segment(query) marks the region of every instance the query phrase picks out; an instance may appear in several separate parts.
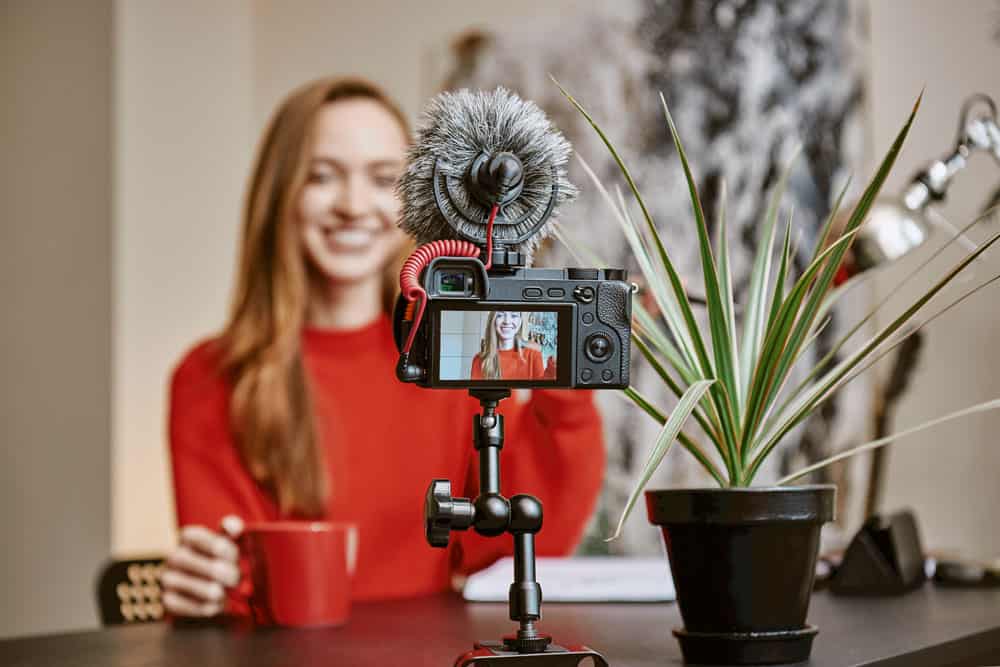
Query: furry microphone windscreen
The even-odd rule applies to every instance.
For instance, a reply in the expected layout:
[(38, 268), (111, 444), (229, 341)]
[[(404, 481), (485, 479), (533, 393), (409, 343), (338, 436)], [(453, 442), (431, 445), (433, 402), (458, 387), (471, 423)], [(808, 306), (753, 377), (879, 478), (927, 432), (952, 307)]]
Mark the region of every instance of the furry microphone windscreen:
[[(529, 257), (549, 232), (559, 205), (575, 198), (578, 190), (567, 179), (566, 166), (573, 148), (539, 107), (502, 87), (490, 92), (464, 90), (442, 93), (432, 99), (423, 114), (414, 143), (409, 149), (407, 167), (397, 186), (402, 205), (400, 227), (421, 243), (462, 237), (480, 245), (484, 244), (490, 209), (473, 198), (467, 187), (465, 177), (473, 160), (482, 153), (511, 152), (519, 158), (523, 166), (524, 187), (520, 197), (502, 208), (494, 225), (494, 240)], [(449, 197), (434, 198), (436, 162), (439, 170), (440, 187), (448, 189)], [(543, 221), (553, 192), (553, 178), (556, 186), (556, 200), (550, 216)], [(511, 242), (540, 224), (536, 232), (520, 243)]]

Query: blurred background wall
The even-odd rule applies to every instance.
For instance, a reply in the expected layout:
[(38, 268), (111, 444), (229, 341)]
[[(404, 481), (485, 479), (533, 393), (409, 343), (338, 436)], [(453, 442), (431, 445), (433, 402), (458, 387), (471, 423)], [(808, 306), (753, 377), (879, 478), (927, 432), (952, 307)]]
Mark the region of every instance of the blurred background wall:
[(0, 430), (0, 599), (0, 636), (95, 624), (91, 591), (97, 567), (109, 554), (111, 525), (110, 453), (111, 449), (112, 171), (112, 3), (95, 1), (77, 2), (0, 2), (0, 240)]
[[(943, 3), (934, 0), (870, 2), (870, 129), (874, 150), (885, 151), (899, 127), (907, 105), (918, 90), (926, 90), (918, 118), (886, 189), (899, 192), (916, 170), (952, 151), (961, 104), (972, 92), (983, 92), (1000, 101), (1000, 79), (996, 65), (1000, 60), (1000, 3), (990, 0)], [(886, 511), (908, 506), (915, 508), (927, 548), (962, 551), (972, 556), (991, 560), (1000, 557), (1000, 535), (990, 508), (1000, 505), (1000, 485), (995, 481), (1000, 465), (1000, 414), (988, 413), (953, 422), (903, 440), (890, 450), (882, 506)], [(1000, 395), (1000, 356), (996, 343), (1000, 338), (1000, 293), (990, 287), (928, 327), (919, 367), (913, 376), (911, 389), (901, 400), (892, 432)], [(985, 154), (972, 155), (968, 168), (957, 176), (945, 202), (935, 210), (960, 228), (975, 218), (1000, 179), (998, 164)], [(880, 297), (894, 289), (899, 280), (947, 238), (940, 233), (930, 242), (876, 278), (873, 293)], [(952, 296), (1000, 273), (1000, 253), (987, 251), (967, 281), (948, 288)], [(933, 264), (935, 276), (965, 255), (960, 247), (947, 249)], [(1000, 218), (994, 216), (993, 222), (979, 227), (970, 236), (980, 240), (1000, 231)], [(911, 282), (899, 295), (912, 298), (917, 289), (930, 287), (929, 277)], [(885, 314), (899, 313), (899, 302), (889, 302)]]
[[(0, 561), (0, 636), (94, 626), (92, 582), (101, 560), (109, 554), (163, 551), (173, 542), (173, 515), (164, 432), (165, 386), (171, 368), (188, 346), (221, 326), (230, 293), (243, 188), (257, 139), (273, 107), (293, 87), (318, 75), (355, 73), (378, 80), (414, 117), (440, 74), (439, 55), (455, 35), (470, 27), (509, 29), (540, 14), (569, 19), (597, 2), (511, 0), (501, 18), (487, 2), (396, 3), (385, 0), (321, 2), (94, 0), (79, 2), (3, 0), (0, 30), (3, 109), (1, 285), (6, 311), (0, 341), (0, 412), (4, 431), (0, 517), (6, 540)], [(931, 0), (881, 0), (857, 6), (869, 12), (869, 160), (885, 150), (919, 89), (926, 87), (923, 107), (888, 188), (900, 188), (917, 168), (950, 148), (961, 100), (976, 89), (1000, 98), (995, 68), (1000, 49), (992, 36), (1000, 20), (993, 0), (942, 3)], [(987, 510), (1000, 502), (1000, 489), (990, 473), (1000, 464), (995, 415), (983, 415), (906, 440), (891, 453), (884, 508), (915, 507), (929, 547), (956, 547), (980, 556), (1000, 554), (1000, 537)], [(993, 291), (967, 303), (930, 329), (922, 365), (896, 419), (897, 428), (1000, 394), (1000, 360), (992, 347), (1000, 329)], [(957, 180), (943, 213), (958, 223), (970, 219), (997, 178), (995, 165), (981, 156)], [(867, 298), (891, 289), (900, 267), (879, 279)], [(989, 256), (979, 277), (996, 272), (1000, 260)]]
[(188, 346), (221, 326), (226, 310), (237, 245), (243, 185), (248, 173), (258, 126), (253, 119), (253, 11), (245, 2), (142, 2), (115, 2), (115, 125), (114, 256), (113, 479), (112, 546), (115, 553), (164, 550), (172, 538), (174, 525), (171, 488), (165, 448), (166, 387), (171, 369)]

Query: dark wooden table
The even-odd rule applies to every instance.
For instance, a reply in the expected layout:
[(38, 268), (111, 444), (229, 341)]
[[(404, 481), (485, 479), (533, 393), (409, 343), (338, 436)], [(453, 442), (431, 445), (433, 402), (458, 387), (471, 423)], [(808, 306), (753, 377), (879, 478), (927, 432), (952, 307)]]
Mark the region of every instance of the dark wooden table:
[[(284, 667), (450, 667), (457, 656), (470, 649), (473, 638), (494, 639), (512, 629), (505, 604), (466, 604), (452, 595), (411, 600), (355, 605), (349, 625), (334, 629), (237, 631), (224, 628), (174, 628), (162, 623), (69, 634), (0, 641), (0, 664), (4, 667), (152, 667), (157, 666), (206, 667), (274, 665)], [(867, 599), (839, 598), (822, 592), (814, 596), (809, 620), (820, 627), (809, 665), (820, 667), (853, 665), (963, 667), (967, 665), (1000, 665), (1000, 590), (960, 590), (936, 588), (930, 584), (901, 598)], [(646, 667), (681, 664), (679, 648), (669, 629), (681, 623), (674, 604), (549, 604), (544, 607), (542, 629), (552, 634), (560, 644), (584, 643), (602, 652), (614, 667)]]

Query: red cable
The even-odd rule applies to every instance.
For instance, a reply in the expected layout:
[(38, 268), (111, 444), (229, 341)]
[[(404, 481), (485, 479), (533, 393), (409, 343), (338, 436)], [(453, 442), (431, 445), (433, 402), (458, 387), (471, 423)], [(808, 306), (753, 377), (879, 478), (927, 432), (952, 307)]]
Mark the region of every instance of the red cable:
[(413, 302), (419, 298), (419, 304), (406, 342), (402, 352), (405, 356), (409, 353), (423, 315), (427, 298), (426, 292), (419, 282), (420, 273), (434, 258), (445, 256), (470, 257), (477, 257), (480, 253), (479, 247), (467, 241), (449, 239), (432, 242), (421, 246), (406, 260), (400, 273), (400, 285), (402, 294), (408, 301)]
[[(423, 315), (427, 298), (426, 292), (419, 282), (420, 273), (434, 258), (447, 256), (458, 257), (478, 257), (481, 251), (479, 247), (472, 243), (462, 240), (448, 239), (436, 241), (422, 245), (406, 260), (400, 272), (400, 284), (402, 296), (411, 302), (419, 300), (408, 337), (402, 351), (403, 356), (409, 354)], [(490, 269), (492, 262), (492, 229), (499, 207), (495, 204), (491, 210), (486, 232), (487, 254), (485, 268)]]

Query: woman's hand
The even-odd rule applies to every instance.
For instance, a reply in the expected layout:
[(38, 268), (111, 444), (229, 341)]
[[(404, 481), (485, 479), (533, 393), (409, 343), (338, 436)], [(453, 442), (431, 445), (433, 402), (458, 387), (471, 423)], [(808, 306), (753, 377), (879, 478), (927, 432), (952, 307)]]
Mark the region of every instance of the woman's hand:
[(172, 615), (189, 617), (212, 617), (224, 611), (226, 599), (225, 588), (237, 585), (240, 578), (238, 562), (239, 550), (234, 540), (243, 532), (243, 521), (238, 517), (231, 515), (222, 520), (222, 532), (216, 532), (203, 526), (193, 525), (183, 527), (180, 532), (179, 546), (168, 556), (161, 580), (164, 608)]

